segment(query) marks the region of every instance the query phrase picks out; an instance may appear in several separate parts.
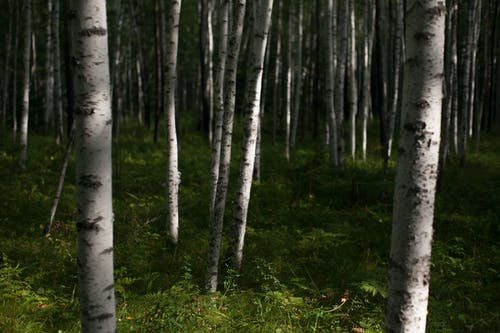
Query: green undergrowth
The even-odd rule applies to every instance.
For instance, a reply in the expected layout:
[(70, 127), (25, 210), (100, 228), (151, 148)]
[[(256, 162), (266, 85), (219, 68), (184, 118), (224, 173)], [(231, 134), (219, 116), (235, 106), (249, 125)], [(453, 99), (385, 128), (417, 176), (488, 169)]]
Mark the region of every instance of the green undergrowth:
[[(281, 143), (271, 144), (270, 133), (264, 133), (262, 181), (253, 185), (248, 221), (243, 267), (240, 273), (228, 268), (228, 241), (231, 206), (238, 166), (237, 161), (232, 167), (221, 263), (220, 291), (212, 296), (203, 293), (205, 264), (208, 241), (208, 211), (210, 152), (207, 142), (186, 123), (181, 123), (180, 130), (180, 241), (176, 249), (167, 243), (165, 233), (165, 144), (163, 138), (155, 145), (146, 129), (125, 127), (114, 144), (115, 282), (119, 332), (382, 332), (386, 292), (386, 275), (390, 236), (395, 162), (391, 161), (389, 174), (383, 179), (378, 147), (372, 146), (367, 162), (346, 160), (344, 168), (336, 170), (329, 167), (327, 151), (320, 145), (309, 144), (295, 148), (289, 163), (285, 161)], [(0, 154), (0, 332), (79, 332), (77, 293), (74, 160), (70, 164), (52, 235), (48, 238), (42, 237), (59, 171), (64, 148), (53, 145), (53, 138), (31, 135), (27, 171), (22, 173), (17, 170), (17, 147), (4, 136)], [(498, 137), (486, 135), (479, 155), (470, 153), (466, 166), (460, 169), (453, 157), (449, 163), (443, 189), (437, 200), (428, 325), (428, 332), (500, 332), (500, 249), (498, 241), (500, 234), (500, 146)], [(236, 162), (239, 157), (240, 134), (236, 134), (232, 157)]]

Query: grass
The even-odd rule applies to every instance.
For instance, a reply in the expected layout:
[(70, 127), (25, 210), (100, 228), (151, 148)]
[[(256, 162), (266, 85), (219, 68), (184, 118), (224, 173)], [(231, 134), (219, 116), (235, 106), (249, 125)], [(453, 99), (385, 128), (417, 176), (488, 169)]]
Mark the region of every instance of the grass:
[[(253, 186), (242, 272), (238, 273), (227, 268), (227, 258), (223, 258), (220, 291), (214, 295), (205, 295), (202, 290), (208, 237), (208, 204), (210, 151), (206, 142), (186, 124), (180, 124), (180, 170), (182, 174), (180, 193), (180, 243), (175, 250), (165, 241), (165, 151), (163, 142), (155, 145), (145, 129), (124, 127), (114, 150), (115, 272), (119, 332), (382, 332), (386, 284), (387, 259), (390, 239), (394, 162), (386, 180), (381, 179), (380, 162), (374, 151), (366, 163), (348, 161), (341, 171), (328, 167), (326, 151), (320, 146), (312, 144), (297, 147), (289, 164), (284, 159), (281, 146), (267, 143), (263, 146), (262, 182)], [(4, 134), (0, 161), (0, 332), (79, 332), (77, 293), (74, 164), (70, 165), (52, 237), (42, 237), (42, 229), (47, 220), (63, 152), (50, 138), (33, 134), (30, 139), (27, 173), (18, 173), (16, 165), (18, 149)], [(466, 168), (461, 168), (452, 160), (447, 171), (444, 190), (437, 199), (428, 325), (428, 332), (500, 332), (500, 249), (498, 241), (500, 234), (500, 141), (497, 136), (486, 135), (479, 154), (470, 154)], [(235, 162), (239, 155), (240, 135), (236, 133), (233, 154)], [(229, 203), (224, 233), (228, 235), (231, 207)], [(233, 163), (231, 186), (235, 186), (237, 163)], [(223, 254), (228, 247), (225, 237)]]

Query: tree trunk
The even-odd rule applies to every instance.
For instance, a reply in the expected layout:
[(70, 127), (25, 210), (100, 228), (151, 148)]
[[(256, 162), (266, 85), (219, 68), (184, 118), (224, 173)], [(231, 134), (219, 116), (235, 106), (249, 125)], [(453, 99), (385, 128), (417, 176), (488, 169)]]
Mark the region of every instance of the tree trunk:
[(347, 69), (348, 67), (347, 76), (347, 81), (349, 85), (348, 100), (349, 100), (350, 130), (350, 141), (351, 157), (354, 161), (356, 150), (356, 120), (358, 105), (358, 94), (356, 74), (356, 43), (355, 36), (356, 38), (355, 21), (355, 4), (354, 0), (350, 0), (349, 9), (349, 16), (347, 17), (349, 21), (348, 29), (349, 39), (348, 37)]
[(12, 38), (13, 32), (12, 32), (14, 17), (14, 6), (11, 0), (8, 0), (8, 8), (9, 17), (8, 30), (6, 38), (5, 62), (4, 75), (4, 79), (2, 89), (2, 98), (1, 121), (2, 128), (4, 130), (7, 116), (8, 98), (9, 87), (11, 74), (11, 56)]
[(61, 69), (60, 38), (59, 31), (60, 9), (60, 4), (59, 0), (54, 0), (53, 22), (53, 37), (54, 35), (53, 43), (54, 51), (53, 55), (54, 59), (54, 105), (55, 109), (56, 129), (56, 144), (60, 144), (62, 142), (64, 135), (63, 110), (62, 95), (62, 78)]
[(166, 75), (165, 94), (167, 98), (166, 103), (166, 112), (165, 117), (166, 125), (167, 147), (167, 230), (170, 240), (173, 244), (177, 244), (178, 240), (178, 226), (179, 222), (178, 211), (178, 193), (180, 181), (180, 174), (178, 168), (178, 150), (175, 115), (175, 97), (177, 62), (179, 20), (181, 9), (181, 0), (173, 0), (170, 5), (169, 11), (167, 31), (167, 42), (170, 47), (167, 50), (165, 62), (166, 64)]
[(273, 98), (272, 121), (272, 142), (275, 143), (276, 142), (277, 130), (278, 117), (280, 109), (281, 101), (280, 86), (281, 67), (282, 61), (281, 57), (282, 33), (282, 0), (276, 0), (278, 3), (278, 15), (277, 32), (275, 60), (274, 75)]
[(207, 259), (207, 280), (206, 289), (208, 293), (213, 293), (217, 290), (218, 274), (218, 267), (222, 238), (222, 232), (224, 213), (229, 180), (231, 153), (232, 136), (234, 117), (236, 90), (236, 83), (237, 65), (245, 14), (246, 0), (238, 0), (233, 9), (232, 25), (230, 35), (228, 42), (228, 51), (225, 68), (224, 87), (224, 111), (220, 158), (219, 175), (215, 199), (214, 211), (210, 218), (210, 232), (209, 249)]
[(291, 120), (291, 112), (292, 102), (291, 98), (292, 88), (292, 77), (293, 61), (292, 50), (294, 42), (293, 21), (293, 16), (291, 7), (290, 5), (288, 16), (288, 25), (287, 48), (287, 62), (286, 85), (286, 103), (285, 126), (285, 157), (288, 162), (290, 158)]
[[(329, 132), (329, 162), (334, 166), (338, 166), (337, 133), (337, 125), (335, 109), (335, 76), (337, 59), (336, 48), (337, 37), (336, 34), (336, 6), (337, 8), (336, 0), (328, 0), (328, 23), (327, 27), (328, 57), (327, 97)], [(315, 65), (319, 67), (319, 64)]]
[(377, 105), (380, 121), (380, 142), (382, 146), (383, 169), (384, 175), (387, 171), (388, 155), (387, 114), (387, 78), (386, 55), (386, 40), (385, 36), (386, 32), (385, 23), (385, 0), (376, 0), (376, 46), (375, 53), (376, 51), (377, 69), (376, 75), (377, 81), (377, 99), (375, 105)]
[(394, 58), (392, 78), (393, 79), (392, 96), (391, 106), (387, 116), (388, 116), (387, 125), (388, 125), (387, 136), (388, 143), (387, 144), (387, 153), (386, 158), (389, 159), (391, 155), (395, 126), (395, 121), (398, 113), (399, 95), (401, 76), (400, 76), (402, 52), (402, 43), (404, 27), (404, 1), (397, 1), (397, 14), (396, 21), (397, 19), (394, 41)]
[(156, 83), (156, 101), (154, 117), (154, 124), (153, 139), (156, 144), (158, 139), (159, 123), (159, 119), (162, 112), (164, 112), (164, 107), (162, 94), (164, 89), (163, 74), (164, 70), (162, 46), (163, 38), (161, 26), (161, 16), (160, 9), (159, 0), (155, 0), (154, 5), (154, 20), (155, 42), (155, 49), (156, 71), (155, 75)]
[(258, 132), (263, 69), (267, 41), (272, 12), (273, 0), (262, 0), (256, 19), (258, 23), (254, 25), (254, 36), (252, 44), (253, 48), (251, 53), (250, 66), (252, 70), (249, 78), (248, 95), (244, 125), (244, 132), (242, 152), (240, 163), (238, 186), (236, 191), (233, 214), (233, 242), (234, 268), (240, 271), (243, 255), (244, 238), (246, 229), (247, 216), (252, 182), (252, 177), (255, 159), (256, 142)]
[(474, 10), (476, 1), (468, 1), (467, 12), (467, 33), (463, 43), (461, 61), (462, 77), (460, 81), (460, 101), (459, 106), (461, 111), (460, 124), (460, 141), (459, 146), (460, 164), (461, 166), (465, 165), (468, 136), (468, 124), (469, 126), (468, 118), (469, 114), (468, 110), (470, 99), (471, 68), (472, 51), (474, 43)]
[(428, 1), (408, 0), (407, 4), (406, 17), (406, 33), (407, 57), (405, 61), (404, 74), (403, 107), (406, 109), (405, 122), (400, 141), (398, 163), (396, 173), (391, 244), (389, 263), (389, 275), (385, 324), (385, 332), (425, 332), (429, 286), (435, 193), (439, 153), (444, 44), (444, 21), (446, 9), (442, 1), (434, 0)]
[(75, 142), (76, 160), (78, 245), (77, 252), (81, 331), (85, 333), (112, 332), (116, 331), (116, 321), (113, 270), (113, 221), (112, 198), (112, 118), (110, 100), (110, 83), (107, 36), (106, 4), (104, 0), (81, 0), (74, 3), (71, 13), (73, 22), (73, 67), (75, 95)]
[(338, 165), (343, 165), (344, 161), (345, 140), (344, 139), (344, 128), (345, 96), (345, 80), (346, 74), (348, 31), (348, 16), (349, 5), (348, 1), (341, 1), (339, 22), (340, 30), (340, 49), (337, 58), (338, 59), (336, 76), (335, 99), (335, 110), (337, 118), (337, 157)]
[(17, 88), (17, 74), (18, 62), (20, 25), (20, 9), (18, 4), (19, 2), (15, 1), (16, 16), (15, 23), (16, 21), (15, 30), (15, 35), (14, 33), (15, 38), (13, 60), (14, 64), (13, 68), (12, 93), (12, 115), (13, 141), (16, 142), (17, 140), (18, 123), (17, 118), (17, 103), (18, 99)]
[(211, 176), (210, 210), (210, 215), (213, 215), (214, 211), (215, 199), (219, 174), (221, 143), (224, 109), (224, 77), (227, 54), (228, 32), (229, 25), (228, 21), (229, 9), (230, 4), (229, 0), (221, 0), (221, 7), (220, 38), (218, 53), (218, 60), (215, 84), (215, 127), (212, 145)]
[(444, 177), (449, 151), (449, 142), (452, 117), (454, 105), (454, 100), (456, 99), (457, 91), (455, 90), (457, 78), (457, 59), (456, 36), (457, 12), (457, 7), (456, 0), (450, 0), (447, 12), (446, 32), (445, 77), (444, 88), (445, 96), (443, 106), (441, 128), (441, 134), (440, 153), (438, 179), (437, 187), (438, 191), (442, 189)]
[(363, 50), (364, 48), (363, 57), (363, 67), (362, 71), (363, 83), (363, 87), (361, 97), (362, 119), (361, 118), (362, 126), (362, 157), (363, 161), (366, 161), (367, 142), (367, 129), (369, 113), (372, 107), (371, 86), (371, 74), (372, 52), (374, 34), (375, 28), (374, 30), (375, 16), (376, 12), (375, 7), (370, 0), (365, 0), (365, 10), (364, 31)]
[(213, 59), (213, 41), (212, 24), (213, 0), (201, 0), (200, 23), (200, 36), (199, 34), (200, 42), (201, 89), (202, 105), (202, 117), (203, 121), (202, 126), (208, 136), (210, 144), (212, 143), (213, 133)]
[(23, 59), (24, 65), (23, 88), (23, 107), (20, 130), (20, 148), (19, 164), (22, 170), (26, 169), (27, 150), (28, 140), (29, 107), (30, 97), (30, 78), (31, 38), (31, 0), (25, 0), (24, 5), (24, 52)]
[(46, 28), (47, 41), (46, 42), (46, 59), (45, 68), (46, 72), (45, 89), (45, 101), (44, 120), (43, 118), (44, 126), (44, 134), (48, 135), (50, 121), (53, 115), (54, 105), (54, 60), (53, 53), (54, 49), (53, 44), (53, 26), (54, 26), (52, 22), (54, 18), (53, 11), (53, 0), (48, 0), (47, 2), (48, 20)]
[(300, 0), (298, 5), (297, 26), (297, 41), (296, 50), (297, 54), (296, 59), (297, 59), (294, 65), (295, 87), (293, 107), (293, 120), (291, 128), (291, 132), (290, 145), (292, 149), (295, 148), (298, 128), (299, 120), (299, 116), (301, 101), (303, 74), (302, 64), (303, 62), (303, 56), (302, 52), (303, 46), (303, 4)]

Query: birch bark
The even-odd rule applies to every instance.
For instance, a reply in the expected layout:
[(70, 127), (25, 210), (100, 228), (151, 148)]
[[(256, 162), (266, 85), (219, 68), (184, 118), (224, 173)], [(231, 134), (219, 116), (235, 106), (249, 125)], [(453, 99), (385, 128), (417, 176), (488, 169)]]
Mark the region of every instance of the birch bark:
[(350, 143), (351, 157), (354, 161), (356, 150), (356, 119), (358, 108), (358, 94), (356, 74), (356, 41), (355, 18), (355, 4), (354, 0), (351, 0), (349, 5), (348, 30), (349, 39), (348, 37), (347, 68), (347, 79), (349, 86), (348, 97), (349, 103)]
[(297, 54), (296, 58), (297, 58), (294, 68), (295, 86), (293, 108), (293, 119), (291, 129), (291, 135), (290, 144), (292, 149), (295, 148), (298, 128), (299, 121), (299, 117), (301, 101), (303, 75), (302, 63), (303, 65), (303, 51), (302, 53), (303, 45), (303, 4), (300, 0), (298, 5), (297, 26), (297, 41), (296, 50)]
[(174, 0), (170, 3), (167, 27), (167, 42), (170, 47), (167, 48), (166, 56), (165, 60), (166, 64), (166, 82), (165, 86), (166, 104), (165, 116), (167, 144), (167, 231), (171, 242), (175, 245), (178, 241), (178, 227), (179, 223), (178, 206), (178, 195), (180, 180), (180, 173), (178, 169), (178, 151), (176, 127), (175, 112), (175, 90), (177, 78), (176, 76), (177, 66), (177, 59), (179, 28), (179, 23), (181, 8), (181, 0)]
[(425, 1), (409, 0), (407, 4), (406, 17), (406, 33), (407, 57), (405, 61), (404, 73), (403, 106), (406, 112), (399, 148), (399, 155), (396, 176), (389, 270), (388, 294), (385, 321), (385, 332), (425, 332), (429, 286), (435, 193), (439, 153), (444, 44), (444, 21), (446, 9), (442, 1), (434, 0)]
[(20, 128), (20, 149), (19, 164), (22, 170), (26, 169), (27, 150), (28, 140), (28, 131), (30, 99), (30, 75), (31, 67), (30, 69), (31, 53), (31, 0), (25, 0), (24, 5), (24, 40), (23, 61), (24, 65), (23, 84), (23, 107)]
[(53, 21), (52, 19), (53, 27), (53, 37), (54, 35), (53, 43), (54, 51), (53, 55), (54, 59), (54, 102), (56, 125), (56, 144), (60, 144), (62, 142), (64, 135), (63, 110), (62, 97), (62, 85), (61, 62), (61, 55), (60, 48), (61, 50), (59, 25), (60, 19), (60, 0), (53, 0), (54, 2)]
[[(329, 145), (329, 159), (331, 165), (338, 166), (337, 133), (337, 125), (335, 109), (335, 79), (337, 59), (336, 48), (337, 37), (336, 34), (336, 6), (337, 8), (336, 0), (328, 0), (328, 24), (327, 28), (328, 56), (327, 98), (329, 131), (330, 136), (328, 141)], [(317, 67), (320, 64), (316, 64)]]
[(81, 328), (83, 333), (116, 332), (116, 320), (113, 269), (113, 221), (112, 198), (112, 118), (110, 100), (110, 82), (108, 52), (106, 5), (105, 0), (81, 0), (71, 2), (74, 6), (70, 12), (73, 23), (73, 77), (75, 93), (75, 140), (77, 195), (77, 217), (78, 243), (77, 254)]
[(270, 23), (271, 19), (273, 0), (262, 0), (256, 20), (258, 23), (254, 25), (254, 38), (252, 44), (251, 60), (250, 62), (251, 70), (248, 87), (248, 97), (245, 115), (243, 145), (240, 163), (238, 184), (233, 211), (233, 245), (234, 265), (235, 269), (240, 270), (243, 256), (243, 250), (251, 188), (259, 121), (263, 68)]
[(11, 60), (12, 34), (13, 34), (12, 30), (14, 18), (14, 7), (11, 0), (8, 0), (8, 8), (9, 18), (8, 29), (6, 39), (5, 61), (4, 68), (4, 77), (2, 89), (2, 99), (1, 118), (1, 122), (2, 128), (5, 128), (6, 119), (8, 102), (8, 96), (11, 70), (10, 66), (11, 64)]
[(230, 3), (229, 0), (222, 0), (221, 3), (220, 39), (218, 53), (218, 62), (216, 70), (215, 89), (215, 122), (212, 146), (211, 175), (210, 211), (211, 216), (213, 214), (219, 174), (221, 143), (224, 109), (224, 82), (225, 66), (227, 54), (228, 32), (229, 27), (228, 22), (229, 7)]
[(222, 134), (219, 171), (219, 176), (215, 198), (214, 212), (210, 217), (210, 232), (209, 249), (207, 257), (207, 279), (206, 289), (208, 293), (213, 293), (217, 290), (218, 274), (218, 267), (222, 238), (222, 229), (229, 178), (231, 154), (232, 135), (234, 118), (236, 91), (236, 76), (238, 57), (240, 49), (246, 6), (246, 0), (237, 0), (234, 4), (231, 30), (228, 42), (228, 51), (225, 68), (224, 81), (224, 110)]
[(48, 0), (47, 2), (48, 20), (46, 28), (46, 33), (47, 37), (46, 44), (46, 57), (45, 68), (46, 72), (45, 89), (45, 102), (44, 117), (43, 121), (44, 125), (44, 133), (48, 135), (49, 127), (49, 123), (51, 118), (53, 114), (54, 104), (54, 75), (53, 46), (53, 0)]

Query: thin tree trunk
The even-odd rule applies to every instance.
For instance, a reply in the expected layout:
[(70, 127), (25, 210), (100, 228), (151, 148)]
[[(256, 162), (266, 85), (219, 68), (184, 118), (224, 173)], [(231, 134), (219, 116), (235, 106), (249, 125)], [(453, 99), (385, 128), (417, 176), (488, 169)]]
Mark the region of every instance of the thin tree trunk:
[(53, 26), (54, 26), (52, 22), (54, 18), (53, 11), (53, 0), (48, 0), (47, 2), (48, 20), (46, 28), (47, 41), (46, 42), (46, 60), (45, 67), (46, 71), (45, 90), (45, 96), (44, 125), (44, 134), (48, 134), (50, 121), (53, 115), (54, 105), (54, 58), (53, 53), (54, 49), (53, 44)]
[(249, 63), (252, 69), (248, 87), (248, 97), (246, 109), (242, 153), (240, 164), (238, 184), (236, 192), (233, 213), (233, 242), (234, 266), (236, 270), (240, 270), (243, 256), (244, 237), (246, 229), (247, 217), (252, 181), (252, 177), (255, 159), (255, 154), (260, 114), (260, 103), (262, 84), (263, 68), (267, 41), (272, 12), (273, 0), (262, 0), (258, 13), (257, 18), (258, 24), (254, 25), (253, 49), (251, 53), (253, 56)]
[(177, 78), (176, 74), (177, 68), (177, 59), (179, 28), (179, 21), (181, 9), (181, 0), (173, 0), (170, 5), (169, 11), (167, 31), (167, 41), (170, 47), (167, 49), (166, 58), (166, 77), (165, 94), (167, 97), (165, 118), (166, 122), (167, 150), (167, 229), (170, 240), (173, 244), (177, 244), (178, 240), (178, 226), (179, 222), (178, 209), (178, 193), (180, 181), (180, 174), (178, 168), (178, 150), (175, 115), (175, 91)]
[(407, 4), (406, 17), (406, 33), (407, 57), (405, 61), (403, 100), (403, 106), (406, 110), (404, 129), (401, 136), (395, 186), (388, 287), (385, 321), (385, 332), (405, 332), (424, 333), (426, 329), (427, 306), (429, 290), (435, 192), (439, 152), (443, 70), (445, 7), (442, 1), (434, 0), (428, 1), (408, 0)]
[(111, 89), (112, 89), (113, 116), (114, 120), (114, 135), (116, 140), (119, 135), (119, 126), (121, 111), (123, 104), (123, 94), (118, 92), (126, 89), (122, 77), (126, 74), (122, 71), (127, 69), (127, 67), (122, 65), (122, 33), (124, 14), (124, 7), (122, 1), (119, 0), (118, 5), (118, 21), (116, 29), (116, 37), (114, 45), (113, 61), (111, 69), (112, 73)]
[(462, 77), (460, 81), (460, 101), (459, 106), (461, 110), (460, 125), (460, 141), (459, 145), (460, 165), (465, 165), (468, 136), (468, 124), (469, 126), (468, 117), (469, 115), (468, 108), (470, 100), (471, 66), (472, 52), (474, 41), (474, 10), (476, 1), (468, 1), (467, 12), (467, 33), (462, 48), (462, 59), (461, 63), (462, 71)]
[[(327, 96), (328, 114), (329, 134), (329, 159), (331, 165), (338, 166), (338, 161), (337, 125), (335, 107), (335, 79), (337, 59), (336, 48), (337, 39), (336, 32), (336, 6), (337, 8), (336, 0), (328, 0), (328, 23), (327, 27), (328, 57), (328, 67)], [(319, 67), (319, 64), (315, 65)]]
[(395, 121), (398, 113), (399, 97), (400, 84), (401, 76), (400, 76), (402, 52), (402, 43), (404, 27), (404, 1), (397, 1), (397, 14), (396, 21), (397, 19), (394, 42), (394, 58), (392, 78), (393, 79), (392, 96), (391, 106), (387, 116), (388, 116), (387, 125), (388, 125), (387, 138), (388, 141), (387, 146), (387, 153), (386, 158), (389, 159), (391, 155), (395, 126)]
[(276, 46), (275, 61), (274, 74), (273, 97), (272, 122), (272, 142), (275, 143), (276, 142), (277, 130), (278, 117), (280, 109), (281, 102), (280, 85), (281, 80), (280, 80), (282, 60), (281, 58), (282, 32), (282, 0), (276, 0), (278, 3), (278, 17)]
[(454, 100), (456, 96), (457, 91), (455, 90), (457, 77), (457, 60), (456, 37), (457, 11), (457, 7), (456, 0), (450, 0), (447, 11), (446, 34), (445, 77), (446, 81), (444, 82), (443, 89), (445, 93), (445, 97), (443, 106), (441, 128), (441, 133), (440, 154), (437, 187), (438, 191), (442, 189), (448, 156), (449, 154), (449, 142)]
[(471, 54), (470, 75), (469, 93), (468, 116), (468, 135), (469, 139), (472, 138), (474, 126), (475, 108), (476, 85), (477, 65), (478, 67), (477, 58), (479, 37), (480, 33), (481, 21), (481, 6), (482, 0), (475, 0), (474, 12), (474, 16), (473, 20), (474, 24), (473, 29), (473, 42)]
[(31, 0), (25, 0), (24, 7), (24, 52), (23, 59), (24, 65), (23, 88), (23, 110), (21, 119), (20, 134), (20, 147), (19, 164), (22, 170), (26, 169), (27, 150), (28, 140), (29, 105), (30, 99), (30, 79), (31, 41)]
[(363, 87), (361, 96), (362, 120), (361, 118), (362, 126), (362, 157), (363, 161), (366, 161), (367, 144), (367, 132), (369, 112), (372, 107), (371, 90), (371, 70), (373, 46), (375, 17), (376, 13), (376, 8), (370, 0), (365, 0), (365, 7), (364, 38), (363, 45), (364, 49), (363, 56), (363, 68), (362, 72), (363, 78)]
[(339, 22), (340, 30), (340, 49), (337, 58), (336, 84), (335, 91), (335, 110), (337, 118), (337, 153), (338, 165), (343, 165), (344, 161), (345, 142), (344, 137), (344, 124), (345, 88), (346, 66), (347, 58), (348, 16), (349, 5), (348, 1), (341, 1)]
[(302, 67), (303, 61), (303, 56), (302, 52), (303, 46), (303, 4), (300, 0), (298, 5), (297, 26), (297, 41), (296, 50), (297, 54), (296, 58), (297, 60), (294, 66), (295, 87), (293, 107), (293, 120), (291, 128), (291, 134), (290, 145), (292, 149), (295, 148), (298, 128), (299, 122), (299, 115), (301, 107), (302, 82), (303, 80), (303, 71)]
[(380, 141), (382, 146), (383, 170), (384, 175), (386, 174), (388, 166), (388, 150), (387, 115), (387, 78), (386, 55), (386, 40), (385, 36), (386, 32), (385, 23), (385, 0), (376, 0), (376, 42), (377, 76), (377, 101), (380, 123)]
[(154, 119), (154, 126), (153, 139), (156, 144), (158, 139), (159, 123), (159, 119), (162, 112), (164, 112), (164, 107), (162, 94), (163, 90), (163, 76), (164, 68), (163, 63), (162, 44), (163, 38), (161, 26), (161, 18), (159, 0), (155, 0), (154, 5), (154, 20), (155, 42), (155, 46), (156, 74), (155, 78), (156, 80), (156, 101)]
[(237, 0), (233, 9), (232, 25), (228, 43), (228, 51), (225, 68), (224, 87), (224, 111), (220, 157), (219, 174), (213, 215), (210, 216), (210, 232), (209, 249), (207, 259), (207, 280), (206, 289), (208, 293), (213, 293), (217, 290), (218, 274), (219, 270), (218, 267), (222, 238), (222, 232), (224, 213), (229, 180), (231, 153), (232, 136), (234, 117), (236, 90), (236, 81), (237, 65), (245, 14), (246, 0)]
[(59, 32), (60, 10), (60, 4), (59, 0), (54, 0), (53, 25), (53, 33), (54, 37), (53, 42), (54, 51), (53, 55), (54, 59), (54, 100), (56, 123), (56, 144), (60, 144), (62, 142), (64, 135), (63, 108), (62, 97), (62, 76), (61, 71), (60, 36)]
[(350, 118), (349, 120), (350, 124), (350, 141), (351, 157), (354, 161), (356, 150), (356, 120), (358, 105), (358, 93), (356, 75), (356, 46), (355, 13), (355, 4), (354, 0), (350, 0), (348, 21), (349, 19), (348, 32), (349, 36), (348, 41), (348, 48), (347, 59), (348, 63), (347, 80), (349, 84), (349, 90), (348, 94)]
[(66, 147), (60, 174), (58, 179), (58, 183), (52, 204), (50, 210), (49, 220), (44, 229), (44, 235), (48, 237), (51, 233), (53, 223), (59, 202), (62, 192), (64, 184), (65, 177), (71, 154), (73, 144), (74, 140), (74, 130), (72, 129), (70, 130), (69, 139)]
[(210, 143), (212, 143), (213, 131), (213, 60), (213, 43), (212, 24), (213, 0), (202, 0), (201, 2), (199, 35), (200, 47), (201, 86), (202, 110), (202, 128), (206, 131)]
[(214, 212), (215, 198), (217, 189), (217, 185), (219, 177), (219, 171), (223, 120), (224, 112), (224, 77), (227, 54), (228, 32), (229, 25), (228, 20), (229, 8), (230, 4), (229, 0), (221, 0), (221, 11), (220, 34), (220, 39), (218, 53), (218, 60), (215, 84), (215, 127), (212, 148), (211, 173), (210, 213), (211, 217)]
[[(476, 115), (475, 126), (475, 152), (478, 154), (479, 150), (483, 116), (486, 103), (489, 99), (488, 94), (490, 90), (491, 83), (491, 79), (490, 75), (491, 71), (490, 66), (490, 59), (492, 56), (489, 52), (490, 49), (489, 44), (489, 40), (491, 36), (491, 31), (493, 30), (491, 26), (491, 17), (492, 9), (491, 2), (487, 0), (485, 14), (486, 21), (485, 24), (486, 29), (483, 32), (483, 58), (483, 72), (481, 76), (484, 80), (480, 91), (478, 92), (481, 97), (479, 100), (478, 107), (475, 114)], [(481, 83), (480, 79), (478, 77), (478, 83)]]
[(14, 64), (13, 68), (12, 93), (12, 115), (13, 141), (16, 142), (17, 140), (18, 123), (17, 118), (17, 104), (18, 100), (17, 87), (17, 75), (18, 61), (19, 47), (20, 23), (21, 25), (20, 18), (20, 9), (17, 0), (15, 3), (16, 12), (16, 16), (15, 23), (16, 21), (15, 30), (15, 40), (13, 60)]
[(2, 99), (1, 120), (2, 128), (4, 130), (7, 116), (8, 98), (9, 87), (11, 74), (11, 53), (13, 28), (14, 14), (14, 6), (11, 0), (8, 0), (8, 8), (9, 17), (8, 30), (6, 38), (5, 62), (4, 75), (4, 79), (2, 89)]
[(75, 95), (75, 136), (77, 199), (77, 218), (78, 242), (77, 255), (81, 328), (81, 332), (87, 333), (116, 332), (116, 320), (113, 269), (113, 220), (112, 197), (112, 120), (110, 94), (110, 83), (107, 34), (106, 4), (104, 0), (79, 0), (71, 10), (73, 21), (73, 67)]
[(268, 80), (270, 63), (271, 43), (272, 35), (271, 24), (269, 28), (268, 34), (264, 64), (261, 95), (260, 106), (259, 120), (255, 155), (255, 163), (254, 167), (253, 178), (255, 182), (260, 183), (261, 179), (261, 154), (262, 132), (262, 123), (264, 116), (266, 108), (266, 98), (267, 94)]
[(287, 51), (287, 63), (286, 86), (286, 103), (285, 126), (285, 157), (288, 162), (290, 158), (291, 121), (291, 111), (292, 103), (291, 99), (292, 87), (292, 75), (293, 63), (292, 50), (294, 42), (293, 21), (293, 16), (291, 8), (289, 6), (288, 21)]

